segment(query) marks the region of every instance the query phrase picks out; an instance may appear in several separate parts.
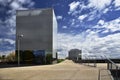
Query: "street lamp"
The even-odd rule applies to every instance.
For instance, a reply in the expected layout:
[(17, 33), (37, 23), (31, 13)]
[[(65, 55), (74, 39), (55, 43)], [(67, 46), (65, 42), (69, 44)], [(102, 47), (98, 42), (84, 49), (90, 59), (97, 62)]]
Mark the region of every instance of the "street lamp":
[(17, 42), (18, 46), (18, 51), (17, 49), (18, 53), (18, 67), (20, 64), (20, 39), (23, 38), (23, 35), (21, 34), (22, 35), (18, 35), (17, 38), (18, 44)]

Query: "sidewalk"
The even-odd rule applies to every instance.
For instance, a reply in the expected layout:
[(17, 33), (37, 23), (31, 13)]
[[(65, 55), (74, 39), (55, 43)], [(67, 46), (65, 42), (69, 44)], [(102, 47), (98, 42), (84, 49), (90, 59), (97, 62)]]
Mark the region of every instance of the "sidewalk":
[[(97, 69), (96, 67), (92, 67), (81, 64), (79, 64), (75, 63), (70, 60), (65, 60), (64, 62), (57, 64), (52, 65), (36, 66), (24, 67), (8, 68), (1, 68), (0, 71), (0, 80), (98, 80), (98, 73), (100, 72), (98, 72), (100, 68), (102, 69), (104, 65), (103, 63), (101, 67), (101, 65), (98, 65)], [(106, 77), (105, 78), (105, 79), (102, 78), (101, 80), (110, 80), (110, 77), (108, 76)], [(106, 75), (109, 73), (105, 71), (106, 72), (104, 72), (101, 74), (105, 73), (103, 74)]]

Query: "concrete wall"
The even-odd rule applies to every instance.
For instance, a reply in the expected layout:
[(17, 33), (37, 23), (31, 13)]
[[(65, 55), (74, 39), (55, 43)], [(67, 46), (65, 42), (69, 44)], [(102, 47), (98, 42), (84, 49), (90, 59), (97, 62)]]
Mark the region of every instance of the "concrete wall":
[[(53, 47), (53, 45), (57, 31), (57, 23), (58, 22), (54, 22), (55, 15), (53, 15), (53, 9), (49, 8), (50, 9), (43, 9), (27, 10), (19, 10), (17, 11), (16, 22), (16, 51), (18, 48), (18, 37), (20, 41), (19, 42), (20, 44), (19, 49), (22, 50), (44, 50), (49, 53), (49, 52), (53, 52), (54, 48), (56, 49), (56, 46)], [(22, 35), (24, 36), (21, 38), (17, 36)], [(53, 24), (55, 23), (55, 25)]]

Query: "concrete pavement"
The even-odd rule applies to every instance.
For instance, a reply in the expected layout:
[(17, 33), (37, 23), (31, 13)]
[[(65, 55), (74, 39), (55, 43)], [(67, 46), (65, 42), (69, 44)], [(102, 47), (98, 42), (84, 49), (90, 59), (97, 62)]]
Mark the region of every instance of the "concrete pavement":
[[(35, 66), (25, 67), (3, 68), (0, 69), (0, 80), (98, 80), (98, 77), (99, 69), (105, 69), (106, 65), (102, 65), (102, 67), (101, 64), (96, 65), (99, 67), (93, 67), (75, 63), (70, 60), (65, 60), (65, 61), (58, 64), (51, 65)], [(107, 71), (102, 71), (101, 74), (107, 75), (105, 76), (101, 75), (101, 80), (111, 80), (109, 75)]]

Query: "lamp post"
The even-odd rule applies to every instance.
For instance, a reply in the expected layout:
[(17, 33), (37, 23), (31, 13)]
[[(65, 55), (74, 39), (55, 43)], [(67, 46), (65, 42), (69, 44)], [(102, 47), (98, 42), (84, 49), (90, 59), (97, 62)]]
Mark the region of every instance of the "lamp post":
[(18, 44), (17, 42), (18, 46), (18, 51), (17, 49), (18, 53), (18, 67), (20, 64), (20, 39), (24, 36), (22, 35), (23, 34), (17, 36), (17, 38)]

